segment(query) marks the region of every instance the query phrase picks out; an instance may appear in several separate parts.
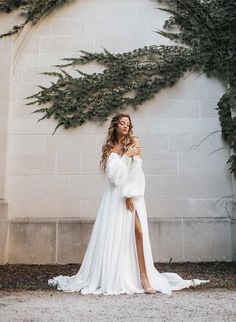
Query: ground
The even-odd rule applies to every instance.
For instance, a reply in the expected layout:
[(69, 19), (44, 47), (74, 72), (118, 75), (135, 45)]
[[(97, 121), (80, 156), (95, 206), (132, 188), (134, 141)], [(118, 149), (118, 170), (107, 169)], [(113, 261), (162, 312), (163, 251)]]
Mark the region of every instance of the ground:
[[(10, 291), (14, 289), (21, 290), (39, 290), (51, 289), (47, 283), (48, 279), (58, 275), (66, 275), (70, 276), (76, 274), (80, 268), (80, 264), (54, 265), (41, 265), (9, 264), (4, 265), (0, 265), (0, 295), (2, 290), (8, 290)], [(187, 262), (183, 263), (155, 263), (155, 266), (159, 272), (177, 272), (182, 278), (187, 279), (197, 278), (198, 279), (209, 279), (211, 282), (198, 286), (198, 290), (200, 289), (204, 290), (208, 289), (221, 288), (232, 289), (236, 290), (236, 263), (230, 262), (202, 262), (198, 263)]]
[(43, 322), (75, 322), (80, 321), (84, 322), (95, 321), (161, 321), (176, 322), (180, 321), (207, 322), (236, 321), (236, 308), (235, 304), (236, 292), (236, 263), (222, 262), (190, 263), (154, 264), (159, 272), (175, 272), (185, 279), (195, 278), (200, 279), (209, 279), (211, 282), (179, 291), (173, 291), (172, 296), (168, 296), (158, 292), (153, 295), (140, 294), (112, 296), (96, 295), (82, 295), (78, 292), (70, 293), (59, 291), (47, 285), (47, 279), (57, 275), (74, 275), (81, 266), (76, 264), (64, 265), (0, 265), (0, 322), (34, 322), (38, 321)]
[(223, 289), (215, 289), (202, 291), (204, 290), (187, 291), (183, 290), (174, 292), (172, 296), (169, 296), (159, 293), (152, 295), (139, 294), (131, 295), (110, 296), (96, 295), (83, 295), (76, 293), (69, 293), (49, 291), (38, 291), (2, 292), (2, 296), (0, 299), (0, 322), (71, 322), (110, 321), (141, 322), (145, 321), (176, 322), (232, 322), (236, 321), (236, 309), (235, 305), (236, 291)]

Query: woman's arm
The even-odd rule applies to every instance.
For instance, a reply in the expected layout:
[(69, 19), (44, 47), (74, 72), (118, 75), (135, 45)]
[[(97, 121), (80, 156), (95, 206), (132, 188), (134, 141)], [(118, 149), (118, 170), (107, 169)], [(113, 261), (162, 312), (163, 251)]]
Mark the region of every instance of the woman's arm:
[[(136, 147), (140, 147), (141, 148), (141, 143), (140, 145), (139, 137), (137, 136), (133, 136), (133, 140)], [(140, 158), (142, 154), (141, 149), (140, 151), (137, 155), (138, 155)]]
[(129, 199), (139, 197), (144, 196), (145, 186), (145, 177), (142, 168), (141, 150), (140, 143), (137, 137), (133, 138), (135, 141), (136, 147), (140, 147), (140, 153), (133, 156), (133, 162), (132, 162), (130, 171), (127, 177), (124, 185), (122, 191), (122, 195), (127, 198), (129, 198), (125, 201), (129, 203)]

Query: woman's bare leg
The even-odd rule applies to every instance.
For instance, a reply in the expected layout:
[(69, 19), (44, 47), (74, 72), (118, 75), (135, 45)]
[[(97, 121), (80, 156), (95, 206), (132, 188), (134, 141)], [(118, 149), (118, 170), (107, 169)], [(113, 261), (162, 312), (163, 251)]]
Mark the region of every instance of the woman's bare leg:
[[(139, 264), (140, 274), (146, 274), (145, 259), (144, 260), (143, 243), (143, 237), (142, 230), (138, 215), (137, 216), (137, 212), (135, 209), (135, 231), (136, 245), (138, 258)], [(147, 278), (142, 278), (143, 287), (146, 288), (150, 288), (151, 286)]]

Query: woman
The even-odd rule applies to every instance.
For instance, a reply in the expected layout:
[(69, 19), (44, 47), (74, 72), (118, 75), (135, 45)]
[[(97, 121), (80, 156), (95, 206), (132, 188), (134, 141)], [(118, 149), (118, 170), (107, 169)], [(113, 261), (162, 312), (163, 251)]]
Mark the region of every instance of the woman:
[(70, 277), (61, 275), (47, 281), (49, 285), (56, 285), (58, 289), (68, 292), (81, 291), (81, 294), (104, 294), (102, 295), (143, 293), (154, 294), (158, 291), (168, 295), (172, 295), (172, 290), (178, 290), (210, 281), (208, 280), (185, 280), (175, 273), (159, 273), (154, 266), (148, 231), (147, 217), (144, 197), (145, 185), (145, 177), (142, 169), (141, 148), (138, 138), (133, 135), (131, 119), (129, 114), (119, 113), (113, 117), (109, 127), (106, 142), (102, 149), (102, 158), (100, 162), (101, 169), (105, 174), (107, 180), (105, 190), (97, 214), (88, 246), (80, 269), (76, 275)]

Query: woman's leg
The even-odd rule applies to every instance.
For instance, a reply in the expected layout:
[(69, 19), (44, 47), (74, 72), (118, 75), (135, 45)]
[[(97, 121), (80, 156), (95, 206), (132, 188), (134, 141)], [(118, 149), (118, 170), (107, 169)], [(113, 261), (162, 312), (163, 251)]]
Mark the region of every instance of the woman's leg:
[[(140, 274), (146, 274), (146, 270), (145, 263), (143, 248), (143, 237), (141, 225), (139, 219), (137, 212), (137, 210), (135, 210), (135, 231), (136, 245), (138, 258), (139, 264)], [(151, 286), (149, 282), (147, 277), (145, 278), (141, 278), (142, 282), (144, 288), (150, 288)], [(144, 275), (143, 277), (145, 277)]]

